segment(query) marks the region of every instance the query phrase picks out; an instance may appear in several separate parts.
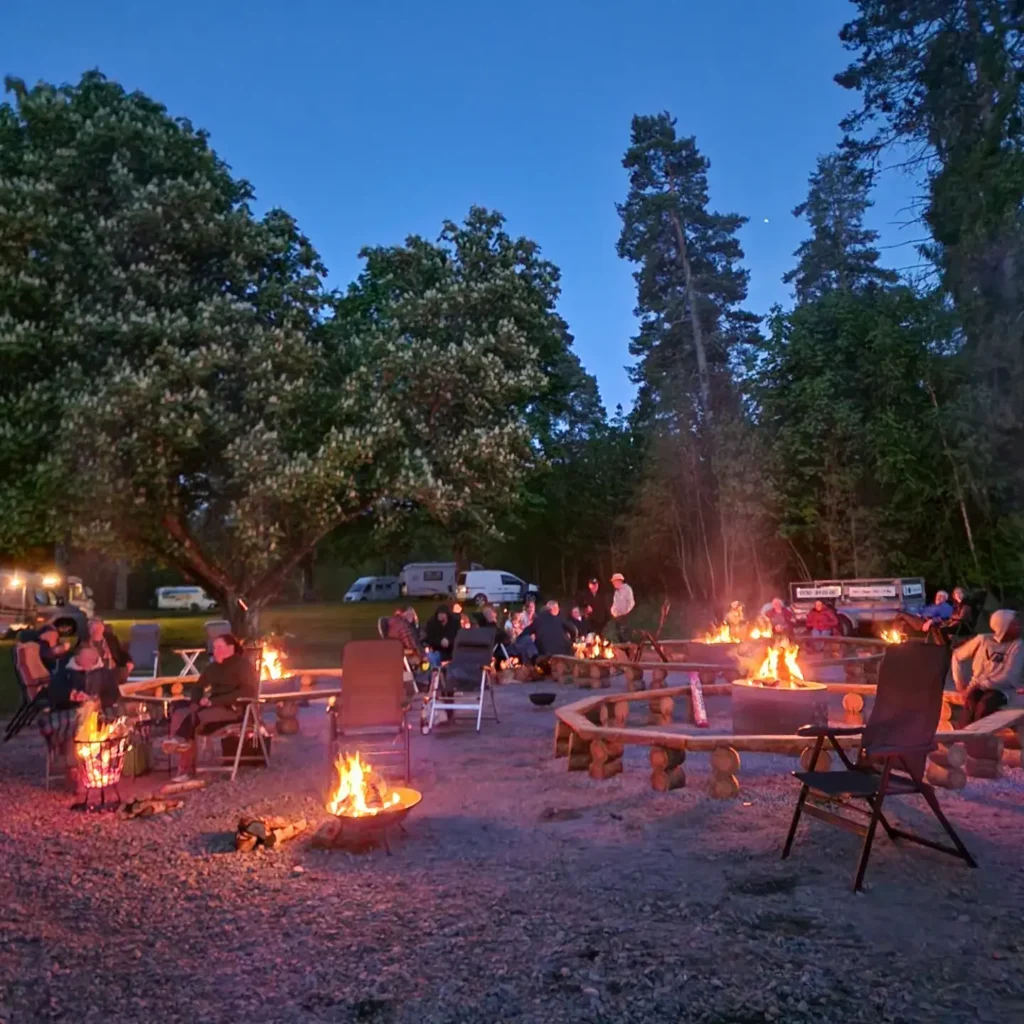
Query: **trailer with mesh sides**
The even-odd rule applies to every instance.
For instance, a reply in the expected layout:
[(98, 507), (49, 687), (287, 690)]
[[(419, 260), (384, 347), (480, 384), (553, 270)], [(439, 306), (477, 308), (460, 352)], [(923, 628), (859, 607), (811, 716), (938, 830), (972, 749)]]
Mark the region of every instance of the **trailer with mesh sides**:
[(898, 612), (920, 613), (925, 603), (925, 580), (920, 577), (908, 578), (873, 578), (838, 580), (809, 580), (790, 583), (790, 604), (799, 624), (803, 624), (807, 613), (818, 599), (833, 607), (838, 614), (843, 635), (852, 635), (870, 628), (873, 624), (890, 622)]

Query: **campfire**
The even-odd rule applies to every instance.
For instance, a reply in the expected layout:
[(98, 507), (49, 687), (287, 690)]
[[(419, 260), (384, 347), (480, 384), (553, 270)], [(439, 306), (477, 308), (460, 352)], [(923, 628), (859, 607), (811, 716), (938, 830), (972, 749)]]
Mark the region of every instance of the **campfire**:
[(336, 816), (347, 817), (360, 817), (378, 814), (401, 801), (397, 792), (388, 790), (386, 782), (374, 774), (357, 752), (354, 756), (339, 755), (335, 765), (338, 777), (335, 788), (327, 800), (327, 810)]
[(880, 638), (887, 644), (894, 645), (906, 642), (906, 636), (894, 627), (890, 629), (883, 629), (880, 633)]
[(766, 629), (755, 624), (735, 630), (727, 623), (722, 622), (697, 639), (706, 644), (723, 644), (740, 643), (745, 638), (739, 633), (742, 631), (746, 632), (746, 639), (754, 641), (764, 639), (771, 639), (772, 635), (770, 628)]
[(261, 648), (260, 659), (260, 677), (262, 681), (269, 681), (282, 679), (285, 671), (283, 664), (287, 657), (284, 652), (269, 643), (265, 643)]
[(754, 678), (750, 681), (751, 685), (797, 689), (805, 679), (797, 661), (799, 647), (790, 645), (784, 640), (769, 649)]
[[(79, 777), (85, 791), (83, 803), (74, 805), (75, 809), (114, 809), (121, 803), (117, 789), (122, 773), (125, 753), (131, 748), (129, 726), (126, 718), (119, 718), (112, 722), (101, 721), (98, 701), (86, 701), (79, 710), (74, 739), (75, 752), (80, 765)], [(107, 790), (113, 790), (116, 798), (113, 803), (108, 804), (106, 797)], [(98, 792), (98, 804), (94, 798)]]
[(595, 634), (589, 634), (582, 640), (573, 644), (575, 657), (579, 659), (598, 660), (614, 660), (616, 656), (613, 646), (610, 642)]
[(702, 641), (707, 644), (720, 644), (737, 642), (729, 625), (723, 622), (712, 630), (704, 634)]
[(797, 660), (799, 648), (782, 639), (769, 649), (755, 676), (733, 681), (732, 702), (733, 732), (738, 735), (786, 735), (794, 733), (805, 724), (825, 725), (829, 719), (825, 684), (805, 681)]

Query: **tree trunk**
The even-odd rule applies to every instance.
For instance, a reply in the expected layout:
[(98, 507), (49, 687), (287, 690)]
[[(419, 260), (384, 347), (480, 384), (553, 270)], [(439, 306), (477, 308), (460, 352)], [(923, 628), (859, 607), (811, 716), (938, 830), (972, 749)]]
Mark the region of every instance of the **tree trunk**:
[(249, 602), (235, 594), (228, 594), (226, 600), (226, 615), (234, 635), (243, 640), (255, 640), (261, 636), (261, 617), (264, 606), (263, 602)]
[(711, 419), (710, 394), (710, 380), (702, 325), (699, 317), (698, 298), (692, 275), (692, 269), (689, 261), (685, 233), (676, 211), (671, 209), (670, 215), (676, 235), (679, 257), (682, 266), (687, 294), (697, 367), (704, 425), (710, 425)]
[(115, 610), (119, 611), (123, 611), (127, 610), (128, 604), (128, 583), (129, 567), (126, 559), (117, 559), (115, 564), (116, 574), (114, 605)]

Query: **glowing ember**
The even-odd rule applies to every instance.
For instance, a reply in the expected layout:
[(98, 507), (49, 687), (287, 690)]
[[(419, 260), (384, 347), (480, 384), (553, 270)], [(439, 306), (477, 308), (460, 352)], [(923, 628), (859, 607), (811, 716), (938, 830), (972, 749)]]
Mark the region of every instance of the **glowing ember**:
[(89, 789), (103, 789), (115, 785), (119, 782), (122, 770), (124, 753), (129, 748), (128, 725), (126, 718), (119, 718), (112, 722), (100, 721), (100, 705), (94, 701), (88, 701), (79, 709), (74, 740), (77, 757), (81, 760), (84, 786)]
[(260, 666), (260, 676), (262, 681), (282, 679), (284, 673), (284, 667), (283, 663), (286, 659), (286, 654), (269, 644), (265, 644), (261, 649)]
[(588, 634), (584, 640), (574, 643), (574, 656), (581, 659), (608, 660), (614, 660), (616, 655), (612, 643), (595, 634)]
[(378, 777), (371, 780), (371, 770), (357, 752), (354, 756), (340, 755), (336, 762), (338, 777), (335, 789), (326, 802), (327, 810), (336, 816), (351, 817), (363, 817), (375, 815), (399, 803), (401, 798), (397, 792), (389, 792), (386, 782)]
[(803, 681), (804, 677), (797, 661), (799, 647), (789, 645), (785, 641), (770, 647), (753, 681), (765, 685), (797, 688), (796, 680)]
[(880, 634), (880, 638), (887, 644), (902, 644), (906, 639), (905, 635), (894, 628), (892, 629), (883, 629)]

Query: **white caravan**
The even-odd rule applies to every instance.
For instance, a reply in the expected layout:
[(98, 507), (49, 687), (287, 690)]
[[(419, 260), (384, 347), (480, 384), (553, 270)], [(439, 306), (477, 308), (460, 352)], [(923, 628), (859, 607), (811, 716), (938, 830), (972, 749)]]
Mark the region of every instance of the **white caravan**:
[(454, 594), (457, 571), (457, 564), (453, 562), (447, 563), (434, 562), (432, 563), (410, 563), (404, 566), (399, 577), (402, 596), (413, 598), (426, 597), (449, 598)]

